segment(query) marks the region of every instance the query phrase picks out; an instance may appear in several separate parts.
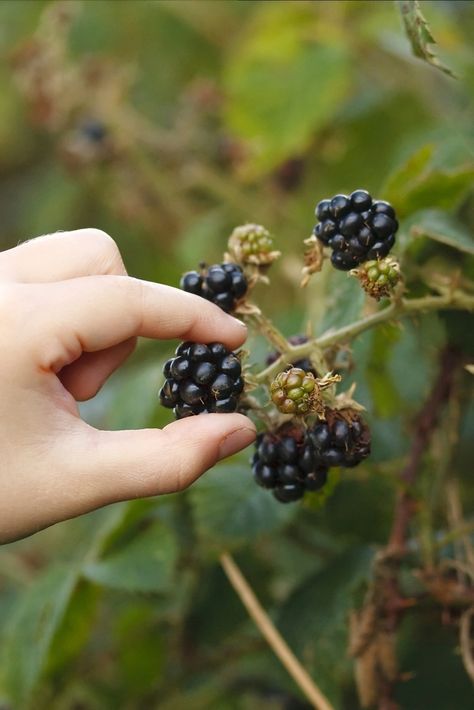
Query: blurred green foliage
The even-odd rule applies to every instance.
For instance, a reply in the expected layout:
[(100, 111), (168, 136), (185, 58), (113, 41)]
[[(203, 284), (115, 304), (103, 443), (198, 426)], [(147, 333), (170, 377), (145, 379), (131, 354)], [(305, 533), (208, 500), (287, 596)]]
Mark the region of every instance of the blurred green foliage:
[[(312, 231), (314, 203), (325, 197), (362, 187), (392, 202), (402, 218), (396, 253), (401, 258), (412, 295), (428, 292), (431, 278), (473, 274), (473, 183), (474, 5), (469, 2), (420, 2), (438, 44), (440, 59), (460, 77), (457, 82), (412, 56), (395, 2), (290, 2), (159, 0), (66, 2), (4, 0), (0, 5), (0, 248), (7, 248), (38, 234), (86, 226), (100, 227), (115, 237), (131, 275), (176, 285), (183, 270), (220, 259), (233, 226), (252, 220), (269, 228), (284, 256), (272, 273), (272, 287), (259, 287), (259, 303), (288, 336), (305, 330), (308, 317), (315, 333), (352, 322), (368, 307), (356, 282), (325, 267), (303, 293), (298, 286), (304, 238)], [(3, 548), (0, 554), (0, 702), (7, 708), (101, 709), (292, 710), (308, 707), (241, 608), (218, 563), (219, 551), (230, 549), (282, 631), (337, 710), (359, 708), (347, 649), (347, 616), (368, 583), (374, 552), (387, 541), (397, 487), (395, 478), (409, 447), (414, 418), (434, 379), (439, 349), (450, 341), (474, 354), (472, 317), (449, 311), (366, 332), (354, 342), (351, 369), (343, 385), (355, 382), (373, 431), (373, 455), (368, 464), (348, 472), (323, 509), (280, 505), (251, 481), (247, 452), (209, 473), (186, 494), (116, 505)], [(406, 679), (396, 690), (403, 710), (472, 708), (472, 689), (459, 659), (454, 627), (442, 628), (440, 610), (407, 616), (400, 633), (400, 664)], [(156, 407), (161, 365), (171, 346), (167, 343), (142, 343), (131, 361), (82, 412), (96, 427), (127, 428), (164, 425), (169, 416)], [(413, 530), (413, 553), (420, 554), (420, 532), (436, 538), (448, 531), (443, 486), (449, 475), (459, 478), (466, 520), (473, 522), (472, 441), (473, 408), (467, 404), (468, 379), (459, 396), (460, 439), (443, 468), (439, 448), (428, 452), (420, 479), (421, 508)], [(42, 66), (46, 98), (28, 72), (37, 50), (48, 58)], [(92, 120), (106, 131), (106, 148), (98, 148), (83, 129)], [(260, 338), (248, 341), (253, 361), (261, 363), (266, 353)], [(66, 81), (56, 94), (47, 83), (51, 77)], [(58, 7), (72, 17), (58, 25)], [(89, 91), (79, 84), (88, 75)]]

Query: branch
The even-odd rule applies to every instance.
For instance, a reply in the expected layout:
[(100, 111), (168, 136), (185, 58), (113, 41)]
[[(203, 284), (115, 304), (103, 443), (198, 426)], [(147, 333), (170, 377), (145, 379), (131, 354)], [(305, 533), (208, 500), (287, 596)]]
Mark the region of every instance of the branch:
[(268, 367), (255, 376), (256, 381), (260, 383), (273, 378), (282, 368), (288, 360), (301, 359), (311, 354), (314, 350), (327, 348), (349, 342), (365, 331), (379, 324), (399, 319), (412, 314), (449, 309), (474, 311), (474, 297), (459, 290), (440, 296), (426, 296), (415, 299), (402, 299), (393, 302), (387, 307), (337, 330), (329, 331), (318, 337), (300, 345), (289, 347), (286, 353)]
[(407, 464), (400, 474), (400, 480), (405, 486), (397, 501), (392, 529), (388, 545), (388, 553), (399, 554), (405, 550), (408, 525), (415, 510), (415, 501), (409, 489), (413, 486), (424, 454), (437, 424), (441, 411), (451, 394), (455, 376), (460, 360), (460, 353), (448, 347), (442, 352), (438, 377), (430, 395), (420, 411), (415, 424), (415, 432)]
[(223, 553), (220, 557), (220, 563), (231, 584), (265, 639), (309, 701), (316, 710), (335, 710), (300, 663), (286, 643), (263, 608), (237, 565), (229, 553)]

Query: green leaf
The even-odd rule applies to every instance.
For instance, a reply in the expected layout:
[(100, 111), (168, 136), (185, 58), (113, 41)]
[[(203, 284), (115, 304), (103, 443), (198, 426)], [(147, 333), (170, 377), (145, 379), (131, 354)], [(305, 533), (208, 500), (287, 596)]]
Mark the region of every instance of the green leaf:
[(350, 663), (347, 657), (347, 619), (350, 609), (354, 607), (362, 590), (369, 579), (374, 549), (367, 546), (354, 548), (333, 559), (322, 569), (308, 579), (293, 592), (281, 609), (278, 624), (280, 630), (292, 649), (300, 656), (304, 657), (324, 690), (338, 707), (341, 700), (341, 687), (348, 681), (350, 673)]
[(50, 569), (28, 588), (13, 611), (2, 646), (0, 688), (10, 700), (18, 706), (23, 707), (46, 666), (49, 650), (56, 632), (62, 621), (77, 582), (77, 569), (58, 566)]
[(156, 521), (146, 531), (134, 539), (127, 545), (118, 551), (94, 562), (87, 563), (84, 567), (83, 572), (85, 577), (101, 585), (128, 591), (153, 592), (166, 590), (171, 584), (178, 552), (174, 536), (162, 522)]
[(432, 149), (431, 145), (426, 145), (416, 152), (389, 177), (383, 189), (384, 198), (393, 204), (400, 218), (409, 215), (414, 212), (428, 208), (449, 209), (456, 207), (473, 184), (474, 176), (474, 163), (471, 161), (453, 168), (429, 167), (429, 161), (432, 155)]
[(444, 211), (435, 209), (431, 210), (424, 210), (414, 216), (414, 223), (410, 230), (412, 235), (416, 237), (420, 236), (429, 238), (463, 252), (474, 255), (474, 237), (456, 218)]
[(288, 521), (296, 512), (294, 506), (285, 506), (277, 502), (269, 491), (264, 490), (255, 484), (252, 477), (250, 467), (242, 467), (230, 466), (218, 466), (209, 472), (191, 489), (189, 493), (199, 535), (209, 544), (220, 549), (252, 541), (259, 535), (272, 532)]
[(225, 116), (230, 129), (242, 138), (248, 140), (251, 154), (247, 168), (252, 177), (270, 170), (286, 159), (306, 149), (314, 133), (330, 121), (345, 100), (350, 86), (348, 51), (337, 32), (332, 37), (319, 37), (315, 42), (316, 30), (315, 16), (311, 7), (298, 4), (292, 7), (286, 3), (264, 3), (259, 8), (252, 31), (237, 50), (228, 66), (225, 78), (228, 97)]
[(400, 197), (403, 197), (408, 185), (412, 183), (419, 178), (427, 167), (433, 156), (435, 148), (434, 144), (425, 144), (420, 149), (415, 152), (403, 163), (392, 172), (387, 179), (381, 192), (387, 200), (396, 204), (400, 201)]
[(431, 32), (428, 24), (422, 13), (418, 0), (399, 0), (399, 5), (404, 26), (414, 55), (422, 59), (449, 76), (456, 78), (455, 73), (448, 67), (442, 63), (435, 53), (432, 47), (436, 42)]

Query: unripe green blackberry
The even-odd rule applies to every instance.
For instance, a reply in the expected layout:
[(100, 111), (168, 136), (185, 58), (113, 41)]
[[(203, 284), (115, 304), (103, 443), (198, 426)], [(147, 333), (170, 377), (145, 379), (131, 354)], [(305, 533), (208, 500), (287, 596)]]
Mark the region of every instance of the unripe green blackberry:
[(314, 375), (299, 368), (291, 368), (283, 372), (279, 373), (271, 385), (271, 398), (273, 402), (282, 413), (289, 414), (298, 414), (303, 415), (312, 411), (314, 400), (319, 394), (319, 389)]
[(385, 296), (389, 296), (401, 279), (400, 268), (398, 262), (389, 257), (378, 260), (372, 260), (364, 263), (358, 268), (350, 272), (358, 278), (365, 291), (371, 296), (377, 300)]
[(255, 224), (245, 224), (234, 229), (229, 239), (228, 246), (230, 258), (238, 263), (245, 264), (253, 264), (257, 266), (269, 266), (274, 260), (280, 256), (280, 252), (273, 250), (273, 240), (269, 232), (265, 227)]
[(341, 380), (340, 376), (328, 373), (322, 378), (316, 378), (313, 373), (296, 367), (292, 367), (278, 374), (275, 378), (270, 387), (272, 401), (281, 413), (285, 414), (302, 415), (313, 413), (323, 416), (324, 410), (324, 405), (321, 394), (323, 390)]

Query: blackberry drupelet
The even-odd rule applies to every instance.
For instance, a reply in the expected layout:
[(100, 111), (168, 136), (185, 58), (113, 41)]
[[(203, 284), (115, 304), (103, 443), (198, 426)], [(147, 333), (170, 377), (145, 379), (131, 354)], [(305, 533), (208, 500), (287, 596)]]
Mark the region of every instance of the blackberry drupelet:
[(331, 199), (325, 199), (319, 202), (316, 208), (316, 215), (319, 221), (313, 232), (321, 242), (332, 249), (331, 262), (335, 268), (347, 271), (368, 260), (380, 259), (387, 256), (394, 244), (398, 224), (393, 207), (387, 202), (373, 199), (367, 191), (358, 189), (348, 195), (337, 195)]
[(166, 380), (159, 393), (160, 401), (164, 407), (173, 408), (176, 418), (178, 419), (207, 412), (218, 413), (229, 413), (237, 411), (240, 395), (245, 387), (241, 372), (241, 363), (236, 354), (230, 351), (221, 343), (202, 344), (187, 341), (179, 345), (173, 358), (169, 359), (165, 364), (163, 370)]
[(254, 477), (257, 484), (272, 491), (275, 498), (281, 502), (289, 502), (299, 500), (306, 491), (316, 491), (326, 484), (328, 468), (318, 463), (313, 446), (304, 429), (285, 424), (274, 433), (266, 432), (258, 435), (256, 443), (256, 450), (252, 460), (252, 468)]
[(180, 288), (190, 293), (201, 296), (214, 303), (227, 313), (234, 310), (237, 304), (245, 295), (248, 289), (248, 283), (241, 267), (233, 263), (225, 263), (210, 266), (201, 272), (193, 271), (188, 272), (183, 275), (180, 282)]
[(367, 425), (358, 413), (350, 409), (342, 410), (336, 410), (326, 409), (325, 413), (326, 421), (318, 423), (308, 431), (308, 436), (314, 448), (318, 465), (352, 467), (356, 466), (370, 454), (370, 431)]

